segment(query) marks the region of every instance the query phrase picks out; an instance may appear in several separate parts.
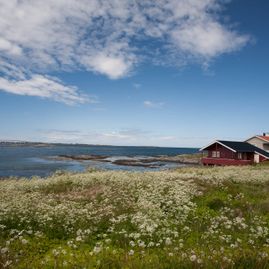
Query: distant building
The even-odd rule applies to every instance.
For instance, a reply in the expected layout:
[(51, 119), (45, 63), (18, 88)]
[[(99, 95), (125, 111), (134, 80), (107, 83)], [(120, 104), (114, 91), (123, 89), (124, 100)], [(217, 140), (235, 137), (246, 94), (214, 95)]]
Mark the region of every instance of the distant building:
[(260, 135), (254, 136), (246, 140), (245, 142), (247, 142), (251, 144), (268, 152), (269, 152), (269, 133), (263, 133), (263, 135)]
[(218, 140), (200, 149), (206, 156), (201, 159), (202, 165), (247, 165), (261, 162), (269, 160), (269, 152), (266, 151), (247, 142), (226, 141)]

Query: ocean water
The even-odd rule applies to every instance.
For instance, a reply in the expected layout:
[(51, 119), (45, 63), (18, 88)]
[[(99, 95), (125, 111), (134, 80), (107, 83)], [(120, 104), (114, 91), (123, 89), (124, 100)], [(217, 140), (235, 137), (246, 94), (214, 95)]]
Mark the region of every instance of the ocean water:
[(28, 146), (0, 145), (0, 177), (19, 176), (28, 177), (35, 176), (39, 176), (43, 177), (48, 176), (56, 171), (61, 170), (75, 171), (76, 172), (83, 171), (89, 167), (114, 170), (131, 170), (140, 171), (165, 169), (179, 166), (183, 166), (180, 164), (170, 163), (166, 163), (159, 168), (149, 168), (129, 166), (122, 166), (113, 164), (110, 162), (88, 161), (58, 160), (53, 157), (60, 155), (79, 155), (83, 154), (94, 155), (102, 155), (107, 156), (113, 159), (117, 159), (143, 157), (152, 157), (160, 155), (166, 155), (171, 156), (183, 154), (194, 153), (199, 150), (195, 148), (174, 148), (152, 147), (133, 147), (111, 146), (97, 146), (65, 145), (33, 146)]

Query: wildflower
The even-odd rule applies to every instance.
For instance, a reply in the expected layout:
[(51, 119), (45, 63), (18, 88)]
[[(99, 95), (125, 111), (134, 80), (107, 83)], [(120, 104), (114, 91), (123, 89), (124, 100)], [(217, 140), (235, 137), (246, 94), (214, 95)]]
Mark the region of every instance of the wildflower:
[(83, 241), (81, 236), (77, 236), (76, 239), (77, 242), (79, 242)]
[(1, 249), (1, 254), (4, 254), (8, 252), (10, 250), (6, 247), (5, 247)]
[(138, 242), (138, 246), (144, 248), (146, 246), (144, 242), (140, 240)]
[(24, 246), (25, 245), (29, 242), (25, 239), (22, 239), (21, 242)]
[(192, 262), (196, 261), (197, 257), (194, 253), (193, 255), (190, 256), (190, 259)]
[(93, 250), (94, 253), (96, 254), (100, 252), (101, 252), (102, 248), (101, 246), (95, 246)]
[(134, 250), (131, 249), (128, 254), (131, 256), (134, 255)]
[(167, 245), (171, 245), (172, 244), (172, 240), (170, 238), (166, 238), (165, 243)]
[(59, 255), (60, 254), (55, 248), (54, 250), (53, 248), (52, 253), (55, 257)]

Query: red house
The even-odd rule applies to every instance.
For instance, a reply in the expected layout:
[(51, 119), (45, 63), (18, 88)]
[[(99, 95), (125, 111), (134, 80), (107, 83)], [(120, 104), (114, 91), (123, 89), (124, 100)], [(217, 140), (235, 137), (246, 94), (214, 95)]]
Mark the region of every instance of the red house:
[(269, 160), (269, 153), (253, 145), (245, 142), (226, 141), (218, 140), (200, 149), (203, 153), (206, 152), (206, 156), (201, 159), (202, 165), (247, 165), (255, 163), (263, 162), (264, 161)]

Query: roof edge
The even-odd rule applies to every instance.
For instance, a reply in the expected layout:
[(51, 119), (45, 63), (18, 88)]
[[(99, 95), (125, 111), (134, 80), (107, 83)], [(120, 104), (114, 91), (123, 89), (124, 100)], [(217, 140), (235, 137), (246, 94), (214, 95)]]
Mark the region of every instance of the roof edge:
[(216, 143), (217, 143), (225, 147), (234, 152), (235, 152), (237, 151), (228, 146), (218, 140), (215, 140), (215, 141), (200, 149), (199, 151), (202, 151), (206, 149), (204, 148), (206, 148)]
[(246, 142), (250, 140), (250, 139), (257, 138), (265, 142), (268, 142), (269, 144), (269, 141), (265, 139), (262, 138), (262, 136), (256, 135), (251, 137), (248, 139), (244, 141)]
[(262, 154), (262, 153), (255, 151), (255, 153), (262, 156), (268, 160), (269, 160), (269, 157)]

